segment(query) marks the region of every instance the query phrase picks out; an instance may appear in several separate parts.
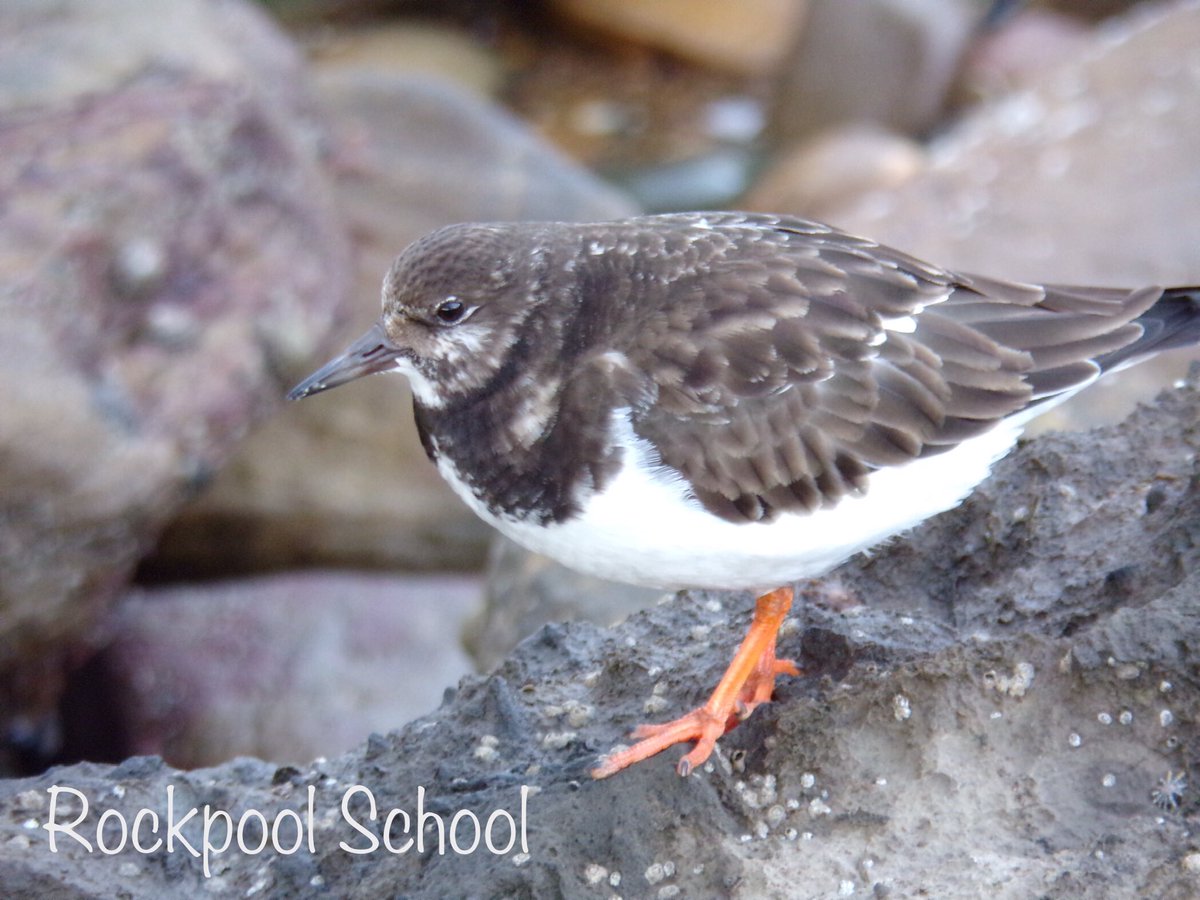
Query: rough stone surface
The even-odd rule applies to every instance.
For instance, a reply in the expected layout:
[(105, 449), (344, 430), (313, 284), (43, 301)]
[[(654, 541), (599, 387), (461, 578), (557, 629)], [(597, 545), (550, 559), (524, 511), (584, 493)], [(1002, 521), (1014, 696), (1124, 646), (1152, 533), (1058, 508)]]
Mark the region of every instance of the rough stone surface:
[[(425, 458), (415, 433), (406, 383), (400, 378), (378, 377), (291, 406), (249, 438), (208, 490), (172, 524), (146, 570), (153, 577), (256, 571), (296, 565), (381, 566), (423, 569), (481, 566), (489, 531), (461, 505)], [(452, 86), (418, 78), (333, 68), (319, 79), (320, 97), (339, 137), (338, 199), (359, 251), (355, 317), (327, 347), (331, 353), (366, 329), (378, 314), (377, 298), (382, 277), (395, 254), (414, 239), (439, 226), (458, 221), (537, 219), (585, 220), (633, 214), (632, 202), (560, 156), (513, 119)], [(304, 364), (309, 370), (324, 359), (315, 355)]]
[(717, 0), (615, 0), (554, 0), (552, 7), (561, 14), (597, 32), (665, 50), (702, 65), (743, 75), (767, 75), (784, 61), (805, 18), (808, 0), (746, 0), (733, 4)]
[(478, 579), (309, 572), (254, 579), (134, 591), (124, 597), (105, 626), (113, 639), (68, 686), (64, 706), (65, 756), (97, 760), (96, 733), (111, 735), (108, 759), (155, 753), (180, 768), (196, 768), (247, 755), (293, 764), (346, 752), (373, 731), (396, 727), (438, 707), (444, 691), (472, 669), (456, 638), (464, 617), (478, 605), (482, 589)]
[[(585, 775), (594, 758), (635, 722), (674, 716), (699, 700), (720, 672), (748, 619), (749, 596), (691, 593), (639, 614), (609, 632), (587, 625), (547, 626), (486, 677), (468, 677), (438, 711), (337, 759), (284, 769), (249, 759), (186, 774), (142, 756), (113, 767), (84, 764), (0, 784), (0, 881), (11, 896), (368, 896), (703, 896), (819, 898), (838, 896), (1193, 897), (1200, 885), (1190, 865), (1198, 803), (1192, 785), (1200, 705), (1200, 391), (1194, 381), (1116, 428), (1034, 439), (999, 464), (994, 477), (961, 507), (805, 589), (779, 647), (802, 660), (804, 676), (782, 680), (776, 699), (725, 738), (713, 765), (682, 781), (672, 771), (678, 749), (600, 783)], [(129, 826), (141, 808), (156, 810), (165, 832), (167, 791), (171, 786), (176, 819), (207, 804), (245, 822), (245, 844), (255, 848), (260, 827), (250, 809), (273, 821), (281, 809), (305, 810), (313, 788), (313, 852), (226, 852), (209, 857), (209, 872), (181, 846), (101, 855), (60, 834), (55, 854), (48, 847), (49, 787), (81, 791), (91, 808), (77, 830), (94, 842), (100, 813), (115, 808)], [(520, 819), (520, 785), (531, 785), (525, 816), (527, 851), (457, 853), (447, 841), (439, 854), (436, 823), (428, 817), (424, 851), (349, 853), (339, 845), (368, 850), (369, 838), (345, 821), (342, 805), (375, 835), (393, 807), (414, 818), (393, 817), (392, 846), (403, 849), (420, 806), (449, 826), (458, 810), (469, 809), (482, 825), (500, 808)], [(460, 848), (473, 843), (472, 821), (463, 814), (454, 833)], [(104, 838), (111, 849), (121, 839), (116, 814), (106, 816)], [(492, 844), (503, 851), (509, 830), (497, 813)], [(181, 831), (200, 848), (200, 812)], [(289, 848), (296, 819), (284, 817), (278, 844)], [(57, 823), (74, 822), (67, 796), (58, 797)], [(372, 793), (378, 821), (370, 824), (368, 796), (356, 784)], [(223, 825), (210, 836), (221, 847)]]
[(0, 18), (0, 478), (0, 726), (16, 744), (38, 745), (68, 657), (115, 595), (167, 516), (213, 474), (250, 423), (278, 405), (282, 371), (311, 354), (330, 329), (349, 288), (348, 248), (319, 165), (319, 134), (298, 56), (259, 12), (245, 2), (174, 0), (157, 5), (152, 17), (133, 0), (9, 4)]

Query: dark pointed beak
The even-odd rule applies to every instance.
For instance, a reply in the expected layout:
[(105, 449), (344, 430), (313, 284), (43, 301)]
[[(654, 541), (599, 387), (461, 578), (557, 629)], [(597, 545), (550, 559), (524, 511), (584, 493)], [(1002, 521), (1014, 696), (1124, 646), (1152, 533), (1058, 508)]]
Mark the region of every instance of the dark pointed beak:
[(387, 336), (381, 323), (377, 322), (372, 328), (348, 347), (344, 352), (310, 375), (292, 389), (286, 396), (291, 400), (298, 400), (367, 375), (392, 369), (401, 351)]

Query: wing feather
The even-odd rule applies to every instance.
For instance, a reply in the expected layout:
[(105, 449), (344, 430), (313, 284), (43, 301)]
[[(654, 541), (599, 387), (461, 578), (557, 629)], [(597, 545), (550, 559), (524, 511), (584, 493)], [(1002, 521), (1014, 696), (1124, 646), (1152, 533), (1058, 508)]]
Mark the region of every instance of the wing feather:
[(1143, 327), (1133, 320), (1153, 304), (1161, 292), (1028, 285), (953, 273), (827, 226), (796, 219), (731, 213), (663, 216), (637, 220), (647, 232), (670, 231), (670, 241), (649, 232), (633, 243), (655, 251), (642, 281), (667, 281), (614, 342), (645, 381), (639, 393), (647, 402), (632, 405), (634, 431), (657, 447), (662, 462), (683, 474), (697, 499), (714, 513), (736, 521), (768, 519), (782, 511), (810, 511), (863, 489), (870, 471), (936, 453), (983, 432), (1033, 402), (1087, 383), (1100, 370), (1091, 359), (1137, 341)]

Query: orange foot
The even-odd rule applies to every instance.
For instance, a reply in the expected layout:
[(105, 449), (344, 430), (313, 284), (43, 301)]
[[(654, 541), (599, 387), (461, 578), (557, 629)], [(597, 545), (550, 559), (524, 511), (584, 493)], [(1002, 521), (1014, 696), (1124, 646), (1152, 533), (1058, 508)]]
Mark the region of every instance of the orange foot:
[(792, 660), (775, 658), (777, 633), (792, 604), (792, 588), (781, 588), (758, 597), (753, 620), (731, 663), (707, 702), (681, 718), (661, 725), (640, 725), (632, 734), (640, 740), (632, 746), (608, 755), (591, 773), (594, 778), (605, 778), (635, 763), (650, 757), (677, 743), (694, 740), (694, 748), (680, 760), (676, 771), (684, 777), (708, 759), (718, 738), (748, 716), (759, 705), (770, 700), (776, 676), (782, 674), (799, 675), (799, 670)]

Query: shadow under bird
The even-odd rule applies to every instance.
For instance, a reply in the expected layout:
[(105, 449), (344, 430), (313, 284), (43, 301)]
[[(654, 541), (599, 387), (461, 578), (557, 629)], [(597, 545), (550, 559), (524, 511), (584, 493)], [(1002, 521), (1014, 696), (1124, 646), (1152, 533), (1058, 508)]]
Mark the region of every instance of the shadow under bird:
[(791, 581), (822, 575), (852, 555), (961, 502), (1013, 446), (1024, 423), (1105, 374), (1174, 347), (1200, 343), (1200, 287), (1119, 289), (1025, 284), (948, 271), (861, 237), (801, 218), (744, 213), (697, 213), (653, 216), (590, 224), (528, 223), (460, 224), (435, 231), (401, 252), (383, 280), (383, 317), (360, 339), (289, 393), (296, 400), (374, 372), (397, 371), (409, 378), (421, 442), (442, 475), (478, 515), (517, 542), (583, 572), (619, 581), (664, 588), (754, 589), (759, 595), (750, 629), (708, 702), (674, 722), (637, 728), (638, 743), (605, 756), (591, 774), (603, 778), (679, 742), (695, 742), (677, 766), (684, 776), (707, 759), (718, 737), (771, 696), (777, 675), (798, 673), (793, 661), (776, 657), (776, 634), (792, 603)]

